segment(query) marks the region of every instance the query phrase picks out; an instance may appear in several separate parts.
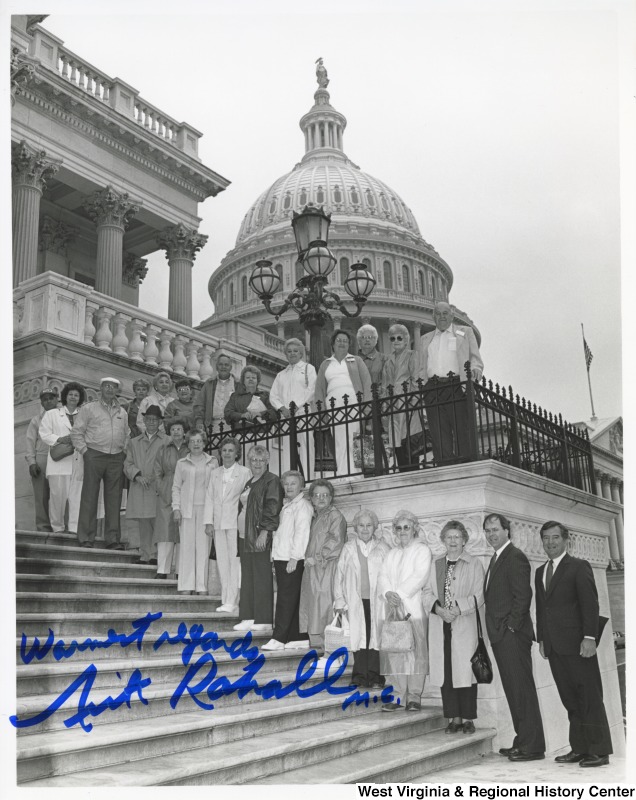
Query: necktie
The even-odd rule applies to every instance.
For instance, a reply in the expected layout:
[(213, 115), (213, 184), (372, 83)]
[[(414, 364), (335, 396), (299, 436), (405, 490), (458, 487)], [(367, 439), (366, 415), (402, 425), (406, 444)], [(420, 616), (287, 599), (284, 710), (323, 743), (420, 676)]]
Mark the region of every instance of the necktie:
[(546, 591), (548, 591), (553, 575), (553, 561), (549, 560), (547, 568), (546, 577)]
[(495, 552), (492, 557), (488, 568), (487, 575), (486, 586), (488, 586), (490, 579), (491, 573), (496, 561), (497, 557), (497, 553)]

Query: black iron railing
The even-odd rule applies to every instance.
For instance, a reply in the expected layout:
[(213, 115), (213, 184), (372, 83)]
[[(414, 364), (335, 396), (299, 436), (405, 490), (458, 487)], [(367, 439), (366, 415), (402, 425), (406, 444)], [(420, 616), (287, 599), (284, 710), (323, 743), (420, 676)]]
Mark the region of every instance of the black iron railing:
[(324, 406), (318, 401), (314, 407), (292, 408), (290, 417), (280, 415), (274, 422), (253, 424), (244, 420), (234, 428), (222, 425), (218, 433), (208, 429), (207, 451), (217, 450), (222, 439), (229, 435), (236, 436), (243, 444), (243, 458), (253, 444), (263, 444), (270, 453), (270, 470), (280, 474), (287, 468), (301, 468), (308, 479), (319, 477), (375, 476), (488, 459), (493, 459), (595, 494), (594, 468), (589, 437), (562, 419), (532, 404), (505, 388), (486, 380), (472, 381), (467, 364), (466, 378), (462, 380), (457, 376), (402, 385), (400, 394), (392, 386), (384, 390), (374, 385), (372, 398), (365, 401), (360, 394), (352, 403), (347, 396), (339, 407), (333, 399)]

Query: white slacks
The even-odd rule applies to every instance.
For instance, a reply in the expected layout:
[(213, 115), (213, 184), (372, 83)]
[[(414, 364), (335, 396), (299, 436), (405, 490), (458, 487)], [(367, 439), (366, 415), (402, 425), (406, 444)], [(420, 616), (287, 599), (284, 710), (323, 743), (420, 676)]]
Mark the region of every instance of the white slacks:
[(173, 572), (173, 555), (174, 557), (175, 571), (178, 572), (179, 556), (179, 543), (173, 542), (157, 542), (157, 573), (166, 575)]
[(67, 500), (69, 505), (68, 526), (69, 531), (76, 533), (78, 520), (82, 486), (82, 482), (72, 481), (72, 475), (50, 475), (48, 479), (50, 491), (49, 506), (49, 515), (52, 528), (54, 532), (62, 532), (65, 528), (64, 519)]
[(214, 532), (214, 537), (221, 590), (222, 605), (239, 606), (240, 560), (237, 556), (237, 529), (225, 529)]
[(205, 525), (203, 521), (204, 511), (204, 505), (194, 505), (192, 518), (183, 518), (180, 527), (179, 568), (178, 591), (207, 591), (207, 579), (210, 544), (209, 539), (205, 533)]

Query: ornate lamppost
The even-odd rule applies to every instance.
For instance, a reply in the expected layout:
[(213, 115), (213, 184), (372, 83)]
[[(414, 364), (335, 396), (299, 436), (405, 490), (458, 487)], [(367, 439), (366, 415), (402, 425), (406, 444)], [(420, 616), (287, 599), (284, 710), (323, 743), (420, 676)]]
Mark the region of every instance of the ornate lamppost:
[(301, 323), (310, 334), (310, 360), (317, 368), (323, 359), (321, 330), (331, 317), (330, 310), (337, 310), (346, 317), (358, 316), (376, 284), (376, 280), (363, 263), (353, 264), (344, 283), (345, 290), (353, 299), (357, 309), (352, 312), (347, 309), (339, 295), (326, 288), (329, 275), (336, 266), (336, 259), (327, 246), (331, 215), (325, 214), (323, 209), (308, 204), (301, 213), (293, 213), (292, 225), (298, 252), (298, 260), (306, 273), (297, 283), (280, 308), (272, 308), (271, 301), (279, 287), (280, 279), (270, 260), (258, 260), (249, 281), (250, 287), (257, 295), (268, 312), (277, 320), (291, 308), (297, 313)]

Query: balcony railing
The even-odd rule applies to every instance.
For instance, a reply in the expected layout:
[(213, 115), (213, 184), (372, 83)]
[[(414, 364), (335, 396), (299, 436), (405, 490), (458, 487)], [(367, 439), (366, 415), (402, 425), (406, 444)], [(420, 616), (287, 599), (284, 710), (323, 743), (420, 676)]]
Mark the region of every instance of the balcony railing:
[[(236, 436), (242, 441), (244, 458), (252, 444), (264, 444), (270, 452), (270, 470), (280, 474), (289, 462), (293, 468), (301, 468), (306, 478), (325, 477), (379, 476), (393, 473), (429, 469), (450, 464), (492, 459), (596, 495), (592, 450), (588, 435), (556, 416), (487, 381), (474, 382), (468, 377), (450, 376), (440, 381), (425, 384), (420, 380), (414, 390), (404, 383), (400, 394), (389, 386), (381, 396), (380, 388), (374, 385), (372, 399), (364, 400), (360, 394), (351, 404), (348, 397), (340, 407), (332, 399), (325, 407), (318, 401), (313, 408), (296, 409), (292, 405), (290, 417), (284, 418), (279, 413), (266, 423), (251, 424), (244, 419), (238, 427), (222, 426), (219, 432), (208, 431), (208, 451), (216, 450), (226, 435)], [(315, 439), (315, 463), (300, 462), (298, 443), (305, 443), (299, 452), (310, 453), (309, 438)]]

